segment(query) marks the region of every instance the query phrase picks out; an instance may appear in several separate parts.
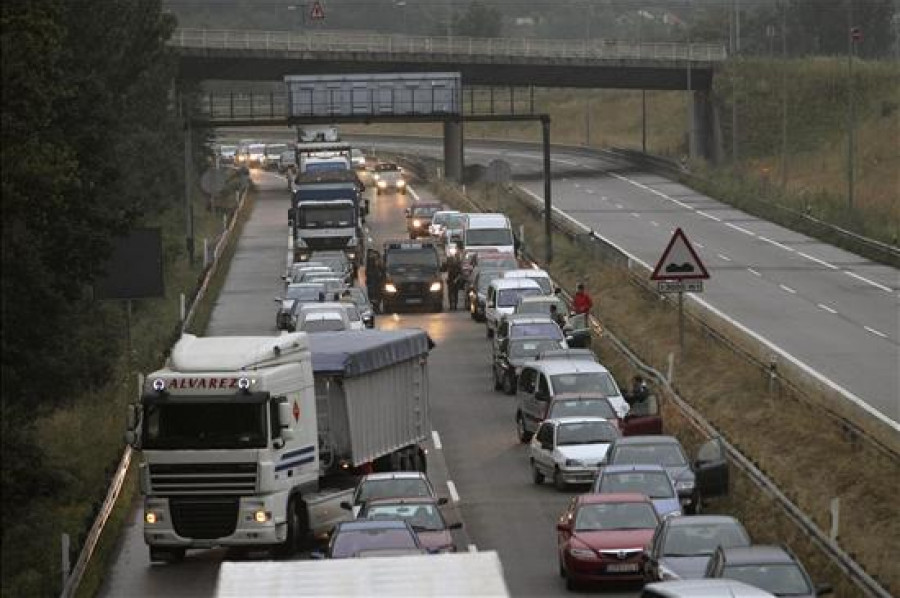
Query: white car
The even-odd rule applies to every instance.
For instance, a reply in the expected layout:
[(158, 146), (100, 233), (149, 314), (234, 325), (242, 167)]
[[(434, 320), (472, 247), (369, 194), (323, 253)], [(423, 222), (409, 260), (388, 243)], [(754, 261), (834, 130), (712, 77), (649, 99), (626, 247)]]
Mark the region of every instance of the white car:
[(549, 296), (554, 294), (554, 287), (551, 279), (549, 275), (545, 270), (530, 268), (517, 269), (504, 271), (501, 277), (505, 279), (520, 278), (526, 278), (536, 281), (540, 286), (544, 294)]
[(446, 225), (453, 214), (460, 214), (460, 212), (453, 210), (439, 210), (432, 215), (432, 219), (429, 227), (429, 233), (431, 237), (441, 238), (446, 229)]
[(594, 417), (567, 417), (563, 418), (544, 420), (530, 442), (530, 459), (534, 484), (541, 484), (547, 478), (552, 479), (557, 490), (564, 490), (570, 484), (589, 484), (593, 482), (596, 475), (598, 465), (602, 462), (612, 441), (620, 436), (620, 432), (614, 423), (602, 418)]
[(526, 278), (516, 278), (510, 279), (494, 278), (488, 286), (485, 303), (485, 320), (487, 337), (492, 339), (502, 316), (512, 314), (520, 297), (532, 295), (544, 295), (541, 287), (536, 281)]
[[(303, 304), (297, 312), (295, 329), (309, 332), (326, 330), (333, 331), (355, 329), (351, 326), (351, 322), (345, 303), (327, 301), (329, 302), (312, 302)], [(306, 322), (317, 322), (313, 327), (321, 330), (310, 330)], [(335, 318), (341, 322), (334, 323)]]

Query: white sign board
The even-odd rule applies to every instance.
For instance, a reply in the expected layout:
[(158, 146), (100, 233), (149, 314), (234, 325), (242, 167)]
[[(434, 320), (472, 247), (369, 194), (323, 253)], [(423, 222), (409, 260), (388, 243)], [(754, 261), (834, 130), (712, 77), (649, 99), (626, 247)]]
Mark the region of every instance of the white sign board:
[(657, 281), (657, 291), (661, 293), (690, 292), (703, 292), (703, 284), (702, 280), (688, 280), (682, 281), (678, 280), (676, 281)]

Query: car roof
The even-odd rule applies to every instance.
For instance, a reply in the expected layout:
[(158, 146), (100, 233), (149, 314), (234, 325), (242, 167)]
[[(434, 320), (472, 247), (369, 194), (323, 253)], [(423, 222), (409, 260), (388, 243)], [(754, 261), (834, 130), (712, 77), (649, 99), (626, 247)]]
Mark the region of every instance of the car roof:
[(609, 398), (603, 395), (599, 394), (569, 393), (559, 393), (552, 398), (552, 402), (567, 400), (603, 400), (608, 402)]
[(305, 282), (294, 283), (290, 283), (287, 288), (289, 289), (294, 288), (324, 288), (324, 284), (319, 281), (303, 281)]
[(652, 502), (646, 495), (639, 493), (588, 493), (577, 496), (577, 503), (582, 504), (615, 503), (634, 502), (646, 502), (652, 504)]
[(544, 420), (547, 422), (553, 423), (557, 425), (577, 423), (605, 422), (614, 425), (614, 424), (605, 418), (593, 416), (566, 416)]
[(517, 324), (552, 323), (556, 324), (549, 314), (505, 314), (501, 319), (502, 321), (506, 321), (510, 323), (510, 325)]
[(740, 521), (734, 517), (725, 515), (693, 515), (688, 517), (672, 517), (667, 520), (667, 527), (688, 527), (698, 525), (702, 525), (726, 523), (736, 523), (741, 526)]
[(774, 597), (774, 594), (736, 580), (720, 579), (694, 579), (674, 581), (658, 582), (645, 585), (645, 595), (649, 595), (672, 598), (759, 598)]
[(423, 497), (399, 497), (372, 499), (367, 501), (365, 505), (366, 510), (372, 508), (370, 507), (386, 504), (408, 504), (412, 505), (417, 504), (430, 504), (438, 507), (438, 499), (430, 496), (425, 496)]
[(617, 446), (626, 445), (652, 445), (669, 444), (681, 446), (681, 444), (679, 440), (673, 436), (665, 435), (636, 435), (621, 438), (616, 441)]
[(536, 360), (541, 361), (555, 360), (562, 361), (576, 361), (581, 360), (597, 362), (596, 355), (590, 349), (578, 348), (568, 348), (564, 349), (558, 349), (543, 351), (537, 356)]
[(313, 302), (305, 303), (302, 309), (306, 311), (341, 311), (345, 309), (346, 303), (333, 301), (328, 301), (326, 302)]
[(757, 564), (764, 563), (768, 564), (785, 563), (795, 563), (797, 562), (790, 553), (787, 552), (784, 547), (773, 545), (753, 545), (746, 547), (720, 548), (726, 563), (735, 565), (748, 564)]
[(456, 214), (460, 214), (462, 213), (457, 210), (448, 209), (445, 209), (438, 211), (435, 215), (439, 214), (443, 215)]
[(341, 531), (361, 531), (377, 529), (409, 529), (407, 522), (401, 519), (376, 519), (372, 520), (366, 519), (356, 519), (358, 520), (340, 522), (338, 525)]
[(535, 278), (549, 278), (549, 274), (545, 271), (540, 269), (520, 268), (515, 269), (504, 271), (503, 277), (508, 278), (522, 277)]
[(497, 278), (492, 280), (490, 284), (499, 290), (516, 289), (525, 289), (530, 288), (541, 289), (540, 285), (533, 280), (525, 278), (517, 278), (509, 279)]
[(360, 483), (367, 481), (374, 480), (403, 479), (419, 479), (428, 480), (424, 473), (413, 471), (401, 471), (399, 472), (384, 472), (368, 474), (360, 480)]
[(621, 473), (634, 472), (641, 473), (660, 472), (668, 474), (663, 466), (658, 464), (619, 464), (615, 465), (605, 465), (600, 472), (600, 475), (611, 473)]
[(595, 361), (582, 359), (580, 360), (564, 360), (534, 361), (528, 362), (526, 365), (535, 369), (549, 376), (561, 374), (576, 373), (608, 373), (608, 370), (603, 366)]

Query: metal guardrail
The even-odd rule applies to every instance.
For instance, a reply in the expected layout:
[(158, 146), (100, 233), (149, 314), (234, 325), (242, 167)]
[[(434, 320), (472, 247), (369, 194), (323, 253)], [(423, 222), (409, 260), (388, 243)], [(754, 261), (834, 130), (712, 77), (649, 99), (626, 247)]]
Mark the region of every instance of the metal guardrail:
[[(70, 598), (74, 596), (86, 571), (107, 522), (114, 508), (123, 487), (134, 452), (130, 446), (126, 446), (112, 479), (102, 506), (89, 531), (82, 546), (76, 563), (66, 580), (60, 594), (60, 598)], [(247, 189), (242, 189), (240, 197), (240, 201), (228, 226), (214, 248), (214, 258), (194, 298), (181, 326), (183, 332), (193, 319), (197, 305), (204, 297), (210, 281), (218, 269), (219, 257), (232, 234), (240, 213), (244, 206)]]
[(718, 62), (727, 59), (725, 45), (700, 43), (640, 42), (609, 40), (590, 40), (572, 41), (548, 39), (514, 38), (478, 38), (449, 36), (437, 37), (382, 34), (347, 31), (310, 32), (177, 29), (168, 42), (171, 46), (182, 48), (332, 53), (337, 52), (444, 55), (461, 57), (498, 59), (527, 57), (545, 59), (688, 61), (703, 62)]
[[(673, 403), (690, 424), (708, 438), (719, 438), (732, 463), (748, 476), (755, 486), (773, 498), (788, 516), (850, 579), (867, 596), (878, 598), (891, 598), (891, 594), (871, 576), (848, 554), (832, 540), (757, 467), (742, 453), (724, 438), (719, 431), (683, 399), (672, 386), (668, 378), (648, 364), (644, 363), (624, 342), (602, 326), (595, 317), (591, 315), (591, 324), (594, 331), (609, 339), (615, 346), (634, 366), (655, 378), (658, 384), (666, 390)], [(567, 235), (579, 230), (582, 237), (587, 236), (621, 253), (628, 266), (642, 264), (639, 260), (582, 225), (555, 207), (554, 227)], [(478, 211), (485, 211), (483, 207), (463, 193), (462, 198)], [(542, 205), (537, 208), (542, 210)]]

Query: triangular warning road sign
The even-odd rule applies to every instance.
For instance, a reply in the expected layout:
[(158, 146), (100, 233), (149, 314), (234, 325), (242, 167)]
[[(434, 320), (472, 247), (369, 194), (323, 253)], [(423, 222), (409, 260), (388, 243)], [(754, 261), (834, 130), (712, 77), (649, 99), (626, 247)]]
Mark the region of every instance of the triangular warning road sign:
[(681, 228), (677, 228), (662, 255), (651, 276), (651, 280), (672, 280), (707, 279), (711, 277)]
[(325, 18), (324, 8), (321, 3), (317, 0), (312, 5), (310, 13), (310, 18), (313, 20), (321, 20)]

